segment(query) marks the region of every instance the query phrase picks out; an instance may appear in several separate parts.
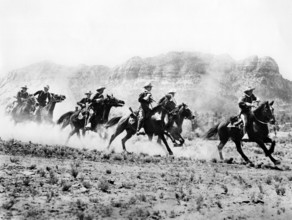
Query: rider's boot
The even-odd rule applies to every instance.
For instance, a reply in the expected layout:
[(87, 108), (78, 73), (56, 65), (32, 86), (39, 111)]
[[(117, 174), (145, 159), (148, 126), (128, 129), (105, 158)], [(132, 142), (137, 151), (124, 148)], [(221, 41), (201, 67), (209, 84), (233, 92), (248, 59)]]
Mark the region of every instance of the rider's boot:
[(136, 135), (141, 135), (146, 133), (140, 131), (143, 125), (143, 119), (139, 118), (138, 121), (137, 130), (136, 131)]
[(85, 127), (86, 130), (90, 130), (91, 128), (91, 123), (89, 122)]
[(243, 126), (243, 131), (244, 137), (243, 135), (242, 140), (248, 140), (249, 138), (248, 133), (246, 131), (246, 126), (247, 125)]

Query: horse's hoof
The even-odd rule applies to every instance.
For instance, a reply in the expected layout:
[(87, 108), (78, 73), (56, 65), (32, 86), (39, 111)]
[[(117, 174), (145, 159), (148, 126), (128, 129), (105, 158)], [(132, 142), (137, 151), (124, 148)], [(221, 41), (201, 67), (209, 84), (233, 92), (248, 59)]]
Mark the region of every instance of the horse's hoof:
[(248, 162), (247, 165), (247, 167), (255, 167), (255, 166), (252, 162)]
[(225, 158), (224, 163), (231, 164), (233, 163), (233, 158), (229, 158), (231, 159), (226, 159)]
[(127, 150), (123, 150), (122, 154), (130, 155), (134, 153), (131, 152), (128, 152)]
[(281, 161), (279, 160), (275, 160), (274, 163), (274, 165), (280, 165), (281, 163)]

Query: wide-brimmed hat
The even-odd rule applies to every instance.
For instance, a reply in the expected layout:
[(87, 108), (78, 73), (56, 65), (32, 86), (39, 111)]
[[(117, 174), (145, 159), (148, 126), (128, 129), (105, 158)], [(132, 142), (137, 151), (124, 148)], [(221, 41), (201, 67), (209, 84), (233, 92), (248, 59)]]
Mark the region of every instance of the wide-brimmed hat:
[(255, 90), (255, 88), (253, 87), (249, 87), (251, 86), (247, 87), (244, 91), (245, 92), (247, 92)]
[(105, 90), (105, 87), (101, 87), (96, 90), (97, 92), (101, 92)]
[(153, 87), (151, 83), (145, 83), (144, 88)]
[(44, 88), (49, 89), (50, 88), (49, 85), (45, 85), (47, 86), (44, 86)]
[(173, 94), (173, 95), (177, 92), (174, 90), (168, 90), (170, 91), (166, 94)]
[(89, 91), (84, 94), (87, 95), (89, 94), (90, 96), (92, 93), (93, 92)]
[(20, 87), (23, 89), (27, 89), (29, 88), (25, 85), (26, 86)]

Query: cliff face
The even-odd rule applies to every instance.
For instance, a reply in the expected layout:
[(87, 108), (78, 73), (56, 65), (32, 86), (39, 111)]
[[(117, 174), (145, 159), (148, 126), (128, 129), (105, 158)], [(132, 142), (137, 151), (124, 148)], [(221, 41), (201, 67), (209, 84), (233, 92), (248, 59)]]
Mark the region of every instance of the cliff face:
[(65, 94), (68, 98), (67, 103), (74, 107), (74, 102), (82, 97), (85, 91), (90, 90), (94, 93), (98, 86), (107, 86), (105, 93), (113, 94), (118, 97), (125, 100), (129, 106), (137, 106), (137, 97), (145, 82), (151, 81), (154, 84), (153, 91), (154, 98), (158, 99), (171, 89), (177, 90), (176, 98), (178, 102), (185, 102), (190, 105), (193, 109), (204, 110), (215, 110), (219, 111), (230, 110), (235, 111), (237, 108), (237, 100), (241, 95), (245, 87), (250, 86), (256, 87), (255, 93), (263, 100), (275, 100), (279, 105), (292, 103), (292, 82), (283, 78), (279, 72), (279, 68), (275, 60), (270, 57), (264, 57), (252, 56), (240, 61), (236, 61), (227, 55), (213, 55), (200, 53), (180, 52), (170, 52), (170, 53), (148, 58), (134, 57), (130, 59), (122, 65), (111, 68), (104, 66), (91, 66), (81, 65), (74, 67), (67, 67), (48, 62), (37, 63), (24, 68), (12, 71), (0, 80), (0, 101), (4, 106), (14, 96), (21, 86), (26, 85), (29, 87), (29, 92), (33, 92), (39, 89), (42, 89), (44, 85), (49, 84), (52, 92)]

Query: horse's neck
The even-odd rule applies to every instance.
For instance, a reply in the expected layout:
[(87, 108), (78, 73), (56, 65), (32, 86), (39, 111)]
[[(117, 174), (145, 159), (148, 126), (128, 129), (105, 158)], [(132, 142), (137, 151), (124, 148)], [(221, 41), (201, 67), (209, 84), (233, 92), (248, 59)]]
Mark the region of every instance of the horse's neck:
[(254, 120), (253, 120), (255, 124), (259, 127), (264, 128), (268, 128), (267, 122), (266, 124), (264, 117), (263, 119), (263, 117), (261, 113), (260, 115), (260, 111), (258, 111), (257, 109), (253, 111), (254, 116)]
[(104, 106), (103, 115), (103, 121), (108, 121), (109, 114), (112, 107), (113, 106)]
[(181, 128), (184, 120), (184, 117), (181, 117), (179, 114), (175, 121), (178, 127)]
[(52, 114), (54, 110), (56, 103), (57, 102), (52, 102), (52, 101), (48, 104), (47, 108), (49, 113)]

